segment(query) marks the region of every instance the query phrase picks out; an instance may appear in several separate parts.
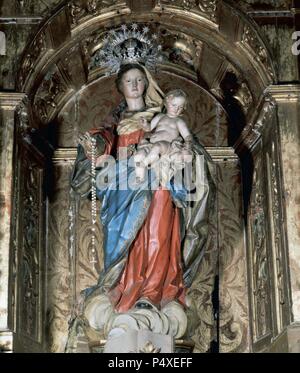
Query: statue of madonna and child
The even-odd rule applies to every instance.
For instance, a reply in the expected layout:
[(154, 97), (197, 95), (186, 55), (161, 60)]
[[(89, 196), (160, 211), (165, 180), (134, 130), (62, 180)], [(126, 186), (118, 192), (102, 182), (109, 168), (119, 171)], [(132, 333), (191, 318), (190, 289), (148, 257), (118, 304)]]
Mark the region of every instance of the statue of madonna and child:
[[(72, 191), (84, 199), (89, 196), (92, 188), (91, 163), (95, 165), (96, 194), (101, 203), (100, 219), (103, 229), (104, 270), (100, 274), (98, 283), (82, 292), (81, 306), (75, 320), (81, 320), (105, 339), (110, 340), (121, 336), (130, 330), (147, 330), (177, 339), (185, 337), (188, 332), (188, 311), (187, 291), (197, 274), (207, 243), (209, 229), (210, 213), (213, 208), (215, 188), (212, 177), (210, 157), (190, 131), (187, 124), (181, 116), (187, 106), (188, 94), (180, 89), (175, 89), (164, 95), (147, 67), (147, 53), (138, 51), (142, 46), (142, 41), (124, 32), (125, 36), (112, 53), (120, 59), (117, 69), (116, 87), (125, 99), (100, 126), (87, 132), (80, 139), (71, 182)], [(73, 319), (66, 351), (70, 352), (76, 331)]]

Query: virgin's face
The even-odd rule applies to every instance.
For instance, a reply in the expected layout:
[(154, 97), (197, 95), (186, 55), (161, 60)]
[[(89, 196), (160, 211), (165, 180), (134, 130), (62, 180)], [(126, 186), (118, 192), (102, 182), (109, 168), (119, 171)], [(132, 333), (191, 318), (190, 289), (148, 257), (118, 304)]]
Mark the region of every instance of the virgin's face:
[(131, 69), (124, 74), (121, 80), (121, 90), (125, 97), (131, 99), (138, 98), (142, 97), (146, 87), (146, 83), (144, 74), (139, 70), (137, 69)]

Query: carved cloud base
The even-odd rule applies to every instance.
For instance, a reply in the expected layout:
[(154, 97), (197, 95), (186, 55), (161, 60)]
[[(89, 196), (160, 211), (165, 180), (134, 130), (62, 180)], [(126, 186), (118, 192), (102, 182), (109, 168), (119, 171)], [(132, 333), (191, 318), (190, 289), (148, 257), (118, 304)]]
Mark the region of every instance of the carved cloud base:
[(151, 309), (132, 309), (125, 313), (115, 313), (108, 297), (103, 294), (94, 298), (92, 302), (87, 305), (85, 312), (85, 318), (88, 320), (91, 327), (99, 331), (103, 331), (103, 337), (109, 339), (115, 337), (119, 337), (125, 333), (133, 330), (137, 331), (142, 330), (147, 330), (155, 333), (169, 336), (178, 339), (183, 337), (187, 329), (187, 317), (182, 306), (178, 303), (174, 301), (169, 303), (163, 308), (160, 310), (154, 307)]
[(173, 338), (168, 335), (157, 334), (147, 330), (130, 330), (117, 337), (112, 337), (108, 339), (105, 345), (104, 353), (173, 353), (174, 351), (173, 342)]

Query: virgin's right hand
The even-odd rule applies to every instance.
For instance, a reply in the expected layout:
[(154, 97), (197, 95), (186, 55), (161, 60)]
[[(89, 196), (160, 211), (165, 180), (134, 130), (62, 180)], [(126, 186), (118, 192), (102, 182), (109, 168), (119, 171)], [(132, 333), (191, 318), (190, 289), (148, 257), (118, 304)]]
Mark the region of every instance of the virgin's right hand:
[(149, 124), (147, 120), (145, 119), (147, 118), (141, 117), (139, 120), (140, 125), (143, 130), (148, 131), (149, 129)]
[(86, 154), (89, 155), (92, 153), (92, 141), (93, 137), (91, 136), (89, 132), (87, 132), (85, 133), (79, 137), (79, 143), (84, 149)]

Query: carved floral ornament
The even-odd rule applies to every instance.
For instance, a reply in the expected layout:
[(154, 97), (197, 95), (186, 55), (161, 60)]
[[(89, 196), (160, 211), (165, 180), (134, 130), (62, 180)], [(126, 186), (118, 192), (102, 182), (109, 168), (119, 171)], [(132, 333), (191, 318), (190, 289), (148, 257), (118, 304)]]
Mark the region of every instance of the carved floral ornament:
[(32, 72), (37, 61), (43, 53), (47, 49), (46, 42), (46, 37), (44, 32), (40, 32), (35, 38), (29, 50), (25, 55), (22, 62), (21, 71), (19, 75), (19, 83), (20, 87), (23, 87), (28, 77)]
[(264, 104), (257, 119), (252, 123), (248, 125), (243, 129), (241, 138), (237, 147), (244, 147), (251, 148), (256, 142), (259, 139), (267, 125), (271, 123), (276, 111), (276, 103), (271, 97), (266, 97)]
[[(105, 9), (115, 7), (123, 7), (130, 6), (132, 2), (128, 1), (116, 0), (89, 0), (85, 1), (81, 0), (74, 0), (69, 3), (69, 9), (72, 27), (74, 27), (80, 23), (81, 19), (85, 18), (85, 17), (99, 14), (105, 11)], [(192, 10), (196, 12), (202, 13), (203, 16), (216, 23), (217, 16), (216, 18), (217, 6), (218, 0), (156, 0), (157, 6), (161, 8), (170, 6), (180, 8), (184, 10)]]
[(71, 26), (74, 27), (80, 23), (81, 19), (85, 18), (89, 16), (94, 16), (103, 12), (107, 9), (114, 7), (120, 8), (121, 7), (126, 7), (126, 2), (121, 0), (89, 0), (85, 1), (81, 0), (74, 0), (69, 2), (69, 12), (71, 20)]
[(38, 320), (40, 316), (38, 308), (40, 275), (39, 269), (40, 249), (40, 241), (39, 243), (41, 219), (39, 215), (40, 203), (40, 196), (41, 184), (40, 171), (36, 164), (30, 164), (27, 160), (27, 174), (25, 180), (23, 219), (24, 229), (22, 265), (22, 271), (21, 273), (23, 286), (21, 291), (23, 300), (23, 310), (21, 318), (21, 327), (24, 332), (29, 335), (38, 335), (39, 322)]
[(263, 182), (263, 169), (262, 160), (259, 156), (256, 160), (254, 175), (254, 183), (251, 199), (251, 226), (253, 241), (251, 249), (252, 262), (253, 270), (252, 274), (253, 288), (253, 300), (255, 312), (254, 331), (255, 337), (258, 338), (264, 336), (270, 329), (268, 314), (268, 309), (270, 306), (268, 278), (269, 280), (268, 261), (267, 249), (266, 214), (265, 209), (266, 203), (265, 199), (266, 199)]
[(40, 118), (43, 122), (47, 122), (51, 116), (52, 113), (56, 111), (57, 105), (63, 95), (67, 92), (68, 88), (60, 73), (58, 69), (55, 69), (44, 79), (35, 97), (34, 107)]
[(197, 11), (201, 13), (207, 18), (212, 21), (215, 22), (217, 21), (217, 6), (218, 0), (162, 0), (158, 2), (160, 6), (167, 6), (169, 5), (178, 7), (188, 11), (193, 10)]
[(267, 71), (271, 78), (274, 78), (274, 75), (270, 59), (268, 53), (266, 49), (259, 40), (257, 36), (254, 32), (249, 26), (250, 25), (245, 24), (241, 43), (257, 62), (264, 66), (267, 70)]
[(29, 127), (29, 115), (28, 111), (29, 101), (27, 96), (24, 97), (24, 98), (16, 108), (16, 113), (18, 118), (19, 124), (18, 129), (20, 133), (26, 133)]
[(281, 182), (279, 174), (279, 167), (278, 163), (277, 150), (274, 142), (272, 142), (271, 151), (269, 158), (271, 173), (271, 181), (272, 189), (271, 187), (272, 209), (273, 226), (274, 234), (274, 252), (276, 259), (277, 266), (276, 271), (276, 289), (278, 296), (279, 307), (283, 307), (287, 300), (287, 295), (285, 290), (284, 277), (284, 235), (282, 231), (282, 225), (284, 221), (282, 214), (282, 210), (280, 204), (280, 202), (282, 199), (280, 187)]

